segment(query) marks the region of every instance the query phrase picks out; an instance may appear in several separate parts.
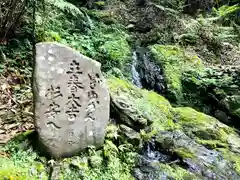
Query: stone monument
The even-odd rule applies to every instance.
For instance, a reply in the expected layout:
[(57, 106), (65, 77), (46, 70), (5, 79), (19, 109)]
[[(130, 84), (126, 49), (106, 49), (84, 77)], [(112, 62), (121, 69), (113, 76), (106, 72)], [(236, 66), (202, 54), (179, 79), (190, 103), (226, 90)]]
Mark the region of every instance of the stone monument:
[(72, 156), (89, 146), (101, 147), (104, 141), (105, 129), (109, 119), (110, 98), (108, 90), (100, 69), (101, 64), (64, 45), (57, 43), (44, 42), (36, 44), (36, 55), (34, 64), (33, 79), (34, 111), (35, 127), (38, 134), (40, 143), (46, 152), (55, 158)]

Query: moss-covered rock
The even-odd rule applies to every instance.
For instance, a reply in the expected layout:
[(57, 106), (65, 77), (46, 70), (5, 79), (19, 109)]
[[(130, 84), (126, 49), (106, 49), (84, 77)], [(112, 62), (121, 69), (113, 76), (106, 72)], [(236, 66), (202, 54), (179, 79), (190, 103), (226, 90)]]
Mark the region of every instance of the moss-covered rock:
[(210, 68), (206, 68), (202, 73), (200, 73), (194, 70), (185, 72), (182, 80), (184, 89), (184, 99), (186, 100), (187, 104), (199, 110), (208, 114), (213, 114), (217, 118), (223, 122), (226, 123), (235, 125), (236, 127), (240, 127), (239, 121), (240, 119), (239, 113), (240, 103), (240, 96), (239, 92), (240, 84), (240, 78), (239, 80), (240, 71), (238, 67), (224, 66), (214, 66)]
[(112, 102), (111, 106), (112, 106), (113, 115), (115, 114), (118, 119), (132, 128), (138, 131), (145, 128), (149, 125), (154, 124), (153, 126), (159, 129), (171, 128), (173, 116), (172, 113), (172, 108), (169, 102), (163, 97), (152, 91), (142, 90), (137, 88), (137, 87), (126, 81), (114, 77), (108, 79), (108, 84), (110, 92), (112, 98)]
[[(142, 117), (146, 120), (147, 124), (139, 128), (141, 132), (140, 134), (143, 140), (149, 140), (148, 133), (143, 132), (149, 132), (149, 128), (151, 129), (149, 134), (156, 137), (157, 146), (164, 151), (173, 156), (177, 157), (180, 162), (188, 165), (186, 171), (188, 175), (185, 177), (192, 177), (190, 172), (195, 173), (196, 177), (209, 178), (215, 177), (220, 178), (226, 178), (230, 175), (235, 178), (239, 178), (240, 177), (236, 169), (238, 162), (228, 158), (219, 149), (225, 149), (226, 152), (233, 153), (239, 153), (239, 147), (238, 143), (240, 138), (234, 129), (220, 122), (214, 118), (188, 107), (173, 108), (166, 99), (154, 92), (141, 89), (139, 89), (126, 81), (115, 78), (110, 78), (108, 81), (112, 99), (122, 97), (125, 104), (131, 104), (130, 110), (135, 110), (124, 113), (124, 119), (134, 122), (133, 117)], [(141, 169), (134, 172), (139, 176), (146, 177), (146, 174), (141, 174)], [(122, 118), (121, 110), (115, 112), (121, 121)], [(132, 128), (136, 128), (136, 126), (127, 125)], [(174, 166), (178, 166), (174, 162)], [(181, 166), (177, 168), (185, 168)]]
[(176, 102), (180, 102), (183, 100), (182, 75), (184, 72), (190, 69), (196, 69), (201, 70), (202, 66), (201, 60), (199, 59), (197, 55), (191, 54), (191, 55), (184, 51), (184, 50), (177, 46), (171, 46), (159, 45), (155, 44), (157, 45), (150, 46), (150, 50), (154, 57), (157, 64), (161, 66), (163, 70), (164, 76), (166, 80), (167, 85), (168, 93), (167, 95), (169, 99), (174, 101)]
[(183, 131), (190, 137), (194, 139), (200, 144), (202, 144), (211, 149), (214, 149), (218, 147), (225, 147), (225, 148), (233, 146), (236, 150), (237, 149), (239, 148), (238, 143), (239, 137), (235, 130), (232, 128), (220, 122), (216, 119), (212, 117), (202, 113), (198, 112), (195, 110), (191, 108), (183, 107), (185, 108), (175, 108), (177, 123), (181, 126)]

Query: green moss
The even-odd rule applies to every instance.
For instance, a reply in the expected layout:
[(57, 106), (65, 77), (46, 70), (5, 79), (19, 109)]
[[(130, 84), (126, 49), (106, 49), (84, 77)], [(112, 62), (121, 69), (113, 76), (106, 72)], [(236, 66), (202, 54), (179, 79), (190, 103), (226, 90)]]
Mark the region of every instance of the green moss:
[(227, 149), (221, 148), (217, 149), (219, 151), (223, 154), (224, 158), (225, 158), (229, 160), (233, 163), (233, 166), (240, 176), (240, 159), (239, 154), (232, 152)]
[(200, 180), (200, 178), (199, 178), (194, 174), (176, 165), (173, 165), (171, 166), (167, 164), (160, 164), (160, 169), (171, 177), (175, 179), (176, 180)]
[(189, 107), (181, 107), (177, 108), (174, 108), (175, 113), (176, 111), (176, 116), (182, 125), (191, 126), (200, 126), (198, 127), (204, 126), (202, 127), (208, 126), (210, 127), (216, 120), (216, 119), (203, 113), (201, 113)]
[(120, 92), (123, 95), (130, 97), (132, 96), (138, 98), (142, 98), (141, 90), (136, 87), (132, 84), (126, 80), (124, 80), (117, 78), (113, 77), (109, 77), (107, 80), (108, 88), (110, 91), (110, 93), (116, 95), (116, 94), (120, 95)]
[(125, 97), (125, 100), (134, 105), (135, 108), (147, 119), (148, 119), (148, 122), (151, 122), (151, 127), (154, 129), (170, 129), (175, 128), (178, 126), (172, 121), (173, 117), (172, 108), (168, 100), (154, 92), (141, 89), (138, 88), (130, 83), (131, 82), (125, 81), (114, 77), (108, 79), (108, 86), (111, 94), (117, 96)]
[(189, 158), (193, 159), (195, 156), (192, 152), (187, 149), (183, 148), (178, 148), (174, 150), (175, 153), (180, 157), (181, 157), (185, 159), (185, 158)]
[(222, 143), (221, 141), (217, 140), (199, 140), (201, 139), (197, 140), (196, 142), (205, 146), (210, 149), (215, 149), (221, 147), (219, 148), (223, 147), (227, 148), (228, 147), (227, 143)]
[(40, 159), (36, 153), (31, 148), (25, 149), (24, 148), (24, 143), (27, 143), (27, 140), (23, 141), (22, 137), (18, 140), (15, 140), (11, 141), (2, 148), (0, 149), (1, 153), (6, 154), (6, 156), (5, 157), (0, 155), (0, 179), (14, 179), (21, 180), (32, 179), (34, 180), (41, 179), (45, 180), (49, 178), (47, 178), (47, 172), (45, 167), (42, 163), (37, 161), (37, 159)]
[[(215, 124), (219, 122), (214, 118), (203, 113), (197, 111), (189, 107), (177, 107), (179, 108), (174, 108), (175, 113), (176, 111), (176, 116), (177, 116), (179, 121), (184, 125), (192, 125), (202, 127), (200, 126), (206, 127), (210, 127)], [(224, 126), (223, 123), (222, 125)], [(226, 125), (225, 127), (227, 127)]]
[(16, 167), (14, 163), (14, 162), (7, 158), (0, 158), (0, 164), (1, 162), (0, 169), (1, 169), (0, 172), (0, 179), (16, 179), (23, 180), (27, 179), (28, 175), (28, 169), (26, 168)]
[(99, 6), (104, 6), (105, 4), (105, 2), (103, 1), (98, 1), (94, 3), (97, 4)]
[[(60, 166), (59, 179), (69, 180), (72, 179), (78, 179), (80, 178), (93, 180), (104, 179), (108, 180), (117, 179), (121, 180), (130, 179), (134, 179), (131, 174), (131, 171), (134, 165), (136, 153), (135, 153), (133, 148), (128, 144), (121, 144), (120, 146), (116, 146), (112, 141), (106, 139), (103, 149), (96, 151), (95, 148), (89, 148), (88, 152), (84, 152), (78, 156), (73, 157), (69, 158), (65, 158), (55, 162), (54, 164), (58, 164)], [(0, 179), (32, 180), (36, 180), (40, 179), (47, 180), (50, 176), (45, 165), (47, 165), (47, 161), (43, 158), (38, 156), (27, 144), (27, 139), (24, 140), (20, 138), (22, 140), (14, 140), (10, 141), (7, 145), (0, 149), (1, 153), (0, 160)], [(111, 133), (115, 132), (115, 127), (111, 126), (111, 127), (107, 129), (111, 129)], [(2, 157), (2, 154), (6, 154), (6, 157)], [(113, 139), (112, 135), (110, 138)], [(45, 163), (39, 162), (41, 161)]]
[(172, 100), (179, 102), (181, 101), (183, 97), (182, 90), (182, 85), (181, 80), (183, 72), (189, 69), (194, 68), (201, 68), (202, 64), (201, 65), (201, 60), (195, 55), (187, 55), (187, 53), (182, 49), (177, 46), (171, 46), (157, 45), (158, 44), (149, 47), (157, 63), (160, 64), (163, 68), (164, 73), (166, 81), (167, 81), (167, 87), (169, 91), (172, 94), (168, 97)]
[(199, 112), (191, 108), (186, 107), (183, 107), (179, 108), (174, 108), (175, 113), (179, 125), (184, 132), (192, 137), (193, 138), (197, 140), (195, 141), (209, 148), (214, 149), (219, 147), (223, 147), (227, 148), (230, 146), (233, 148), (238, 149), (240, 146), (239, 144), (240, 142), (238, 135), (233, 128), (227, 126), (216, 119), (212, 117), (205, 114)]
[(52, 42), (50, 41), (55, 42), (53, 41), (60, 42), (61, 41), (61, 37), (60, 37), (59, 33), (53, 31), (47, 32), (46, 31), (46, 35), (43, 40), (46, 41)]

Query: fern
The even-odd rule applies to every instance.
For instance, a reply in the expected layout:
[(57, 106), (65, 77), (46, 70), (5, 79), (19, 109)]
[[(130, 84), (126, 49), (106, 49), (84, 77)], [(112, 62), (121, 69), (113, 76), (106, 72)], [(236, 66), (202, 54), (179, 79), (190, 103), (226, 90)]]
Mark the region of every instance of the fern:
[(214, 9), (214, 11), (219, 18), (225, 17), (237, 12), (238, 11), (240, 11), (240, 6), (237, 4), (232, 6), (224, 5), (217, 9)]
[(66, 9), (66, 11), (74, 16), (77, 16), (75, 17), (79, 16), (83, 17), (84, 15), (80, 10), (79, 8), (78, 8), (74, 5), (70, 3), (65, 1), (66, 0), (46, 0), (46, 4), (47, 3), (50, 5), (52, 5), (58, 8), (63, 11), (65, 11)]

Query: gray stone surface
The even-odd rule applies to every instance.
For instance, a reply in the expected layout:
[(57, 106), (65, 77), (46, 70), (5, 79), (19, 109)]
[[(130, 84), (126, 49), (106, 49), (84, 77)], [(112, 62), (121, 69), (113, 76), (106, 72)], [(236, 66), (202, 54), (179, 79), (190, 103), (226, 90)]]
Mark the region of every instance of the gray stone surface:
[(110, 99), (106, 84), (100, 70), (101, 64), (89, 58), (82, 55), (78, 52), (62, 44), (45, 42), (36, 44), (36, 55), (34, 67), (33, 84), (34, 104), (35, 126), (39, 135), (39, 139), (45, 150), (47, 152), (53, 157), (62, 157), (71, 156), (86, 148), (88, 146), (100, 147), (103, 143), (105, 134), (105, 128), (108, 122), (109, 116), (109, 107)]

